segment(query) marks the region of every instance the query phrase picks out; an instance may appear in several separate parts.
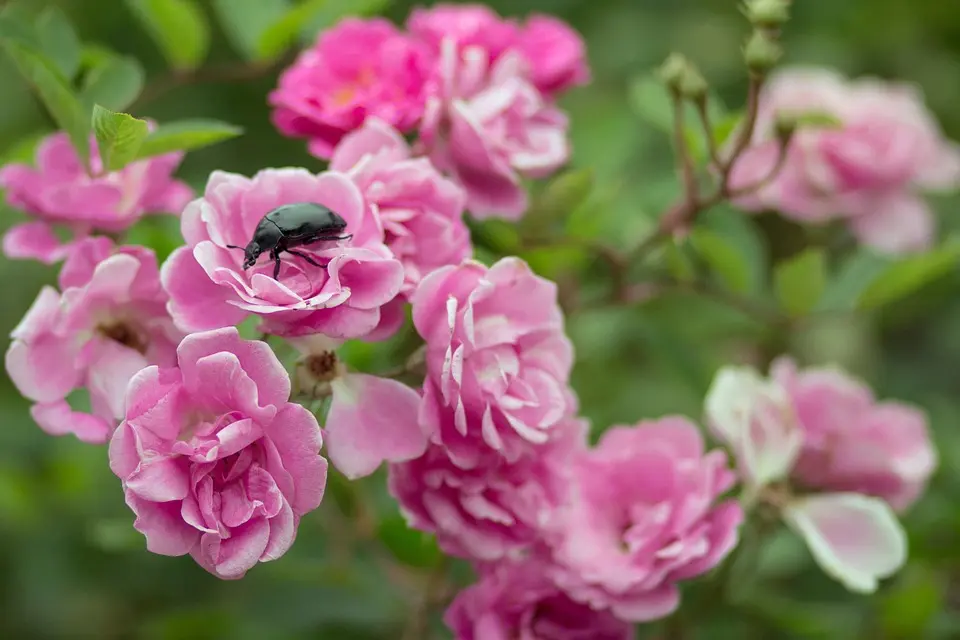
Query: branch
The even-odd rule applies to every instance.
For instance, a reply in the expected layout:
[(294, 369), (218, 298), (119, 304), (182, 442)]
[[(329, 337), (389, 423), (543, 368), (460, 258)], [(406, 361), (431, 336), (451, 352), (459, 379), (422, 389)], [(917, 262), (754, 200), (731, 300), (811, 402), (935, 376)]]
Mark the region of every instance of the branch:
[(709, 157), (713, 165), (718, 169), (723, 165), (720, 155), (720, 151), (717, 147), (714, 137), (713, 126), (709, 113), (707, 100), (705, 98), (695, 101), (695, 105), (705, 135)]
[(674, 116), (674, 145), (676, 149), (676, 160), (683, 187), (683, 197), (686, 202), (695, 203), (699, 195), (693, 162), (686, 142), (684, 121), (685, 117), (684, 100), (679, 93), (673, 92), (672, 97)]
[(264, 63), (255, 63), (237, 62), (218, 65), (212, 65), (188, 71), (173, 70), (150, 81), (137, 99), (130, 107), (131, 111), (142, 108), (146, 105), (181, 87), (204, 83), (220, 83), (243, 82), (256, 80), (267, 76), (283, 65), (286, 59), (282, 58)]

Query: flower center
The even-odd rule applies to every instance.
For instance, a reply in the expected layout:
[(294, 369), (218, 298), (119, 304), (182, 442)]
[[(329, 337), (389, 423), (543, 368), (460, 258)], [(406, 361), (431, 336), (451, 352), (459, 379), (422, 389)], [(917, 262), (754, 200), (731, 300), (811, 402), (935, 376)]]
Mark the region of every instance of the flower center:
[(142, 354), (145, 354), (148, 346), (148, 341), (144, 335), (129, 324), (123, 321), (117, 321), (110, 323), (98, 325), (97, 331), (105, 337), (137, 351)]
[(318, 382), (332, 382), (339, 374), (338, 360), (335, 351), (327, 351), (317, 354), (312, 354), (305, 359), (304, 365), (312, 377)]

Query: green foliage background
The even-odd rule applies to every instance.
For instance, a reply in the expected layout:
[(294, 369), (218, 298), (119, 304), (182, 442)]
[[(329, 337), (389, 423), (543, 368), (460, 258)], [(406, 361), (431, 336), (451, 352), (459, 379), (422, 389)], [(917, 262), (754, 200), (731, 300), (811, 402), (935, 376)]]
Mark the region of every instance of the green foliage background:
[[(405, 530), (378, 477), (351, 487), (333, 477), (325, 506), (302, 523), (297, 544), (281, 561), (258, 566), (241, 582), (225, 583), (210, 577), (187, 558), (173, 559), (147, 554), (102, 449), (44, 436), (30, 421), (27, 406), (4, 376), (0, 390), (0, 638), (184, 639), (189, 638), (356, 639), (399, 638), (424, 583), (438, 561), (433, 543)], [(867, 379), (880, 394), (917, 402), (929, 411), (942, 460), (929, 494), (906, 518), (912, 547), (910, 565), (875, 598), (853, 597), (821, 574), (792, 536), (780, 534), (763, 547), (756, 570), (742, 574), (742, 592), (722, 603), (690, 590), (687, 622), (692, 638), (960, 638), (960, 337), (960, 276), (955, 249), (928, 283), (878, 310), (822, 315), (772, 342), (758, 318), (691, 295), (667, 295), (631, 308), (583, 308), (570, 316), (567, 327), (579, 350), (574, 383), (595, 429), (678, 411), (698, 418), (705, 388), (718, 365), (779, 347), (808, 363), (836, 362)], [(570, 233), (626, 247), (649, 230), (658, 212), (678, 194), (669, 142), (643, 113), (650, 106), (629, 89), (671, 51), (679, 49), (695, 61), (730, 108), (740, 108), (745, 85), (739, 45), (749, 30), (732, 0), (497, 0), (487, 3), (503, 13), (552, 12), (568, 20), (585, 35), (596, 81), (564, 99), (573, 121), (574, 166), (593, 169), (597, 181), (593, 196), (567, 221)], [(797, 0), (785, 36), (788, 63), (828, 65), (848, 73), (903, 78), (919, 83), (950, 137), (960, 138), (960, 3), (934, 0)], [(300, 142), (281, 138), (270, 125), (265, 99), (275, 82), (275, 72), (254, 80), (176, 85), (132, 113), (164, 122), (185, 117), (215, 118), (243, 126), (245, 136), (189, 155), (180, 174), (199, 190), (213, 169), (250, 173), (267, 166), (320, 167)], [(64, 0), (60, 3), (85, 42), (95, 42), (142, 60), (148, 71), (147, 92), (157, 92), (172, 78), (159, 50), (120, 0)], [(747, 224), (721, 210), (706, 221), (724, 233), (746, 260), (739, 268), (748, 294), (771, 298), (769, 268), (821, 237), (769, 219)], [(0, 65), (0, 155), (10, 158), (52, 126), (5, 58)], [(0, 330), (7, 335), (55, 270), (32, 263), (0, 260)], [(586, 292), (603, 289), (604, 267), (577, 251), (538, 251), (523, 254), (543, 273), (567, 281), (574, 277)], [(136, 234), (165, 253), (180, 240), (175, 219), (142, 224)], [(214, 28), (209, 66), (240, 60), (220, 26)], [(957, 198), (937, 200), (944, 235), (960, 229)], [(349, 351), (356, 366), (375, 369), (392, 355), (358, 346)], [(413, 3), (394, 1), (385, 12), (400, 22)], [(832, 275), (833, 294), (843, 307), (851, 298)], [(255, 2), (228, 0), (219, 3), (250, 11)], [(0, 219), (5, 228), (18, 217), (6, 209)], [(641, 627), (639, 637), (654, 637), (660, 627)], [(198, 2), (214, 23), (212, 2)], [(30, 0), (31, 9), (51, 3)]]

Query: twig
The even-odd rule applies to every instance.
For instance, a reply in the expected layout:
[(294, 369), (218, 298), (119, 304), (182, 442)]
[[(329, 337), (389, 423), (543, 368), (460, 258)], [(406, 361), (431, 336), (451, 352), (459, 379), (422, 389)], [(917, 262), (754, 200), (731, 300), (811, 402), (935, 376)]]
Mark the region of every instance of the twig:
[(130, 107), (131, 111), (142, 108), (146, 105), (181, 87), (203, 83), (219, 83), (242, 82), (259, 79), (268, 75), (283, 64), (283, 60), (277, 60), (266, 63), (230, 63), (218, 65), (212, 65), (189, 71), (182, 71), (174, 70), (167, 74), (151, 80), (137, 99)]
[(709, 158), (714, 166), (719, 169), (723, 164), (714, 137), (713, 125), (709, 114), (708, 103), (706, 98), (696, 100), (695, 104), (700, 121), (703, 128), (706, 140)]
[(767, 174), (753, 183), (740, 188), (727, 191), (727, 197), (732, 198), (736, 198), (751, 194), (759, 191), (773, 182), (781, 172), (786, 163), (791, 136), (781, 137), (778, 141), (778, 154), (774, 165)]
[(685, 135), (685, 126), (684, 122), (685, 104), (682, 95), (673, 92), (672, 96), (674, 116), (674, 143), (676, 150), (676, 160), (683, 187), (683, 198), (685, 202), (695, 203), (699, 195), (693, 161), (690, 155)]

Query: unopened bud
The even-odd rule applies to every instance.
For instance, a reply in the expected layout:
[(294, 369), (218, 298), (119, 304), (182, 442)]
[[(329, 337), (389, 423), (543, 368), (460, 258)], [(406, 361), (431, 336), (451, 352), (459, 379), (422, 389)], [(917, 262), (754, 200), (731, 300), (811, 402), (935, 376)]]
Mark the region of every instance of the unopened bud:
[(743, 7), (743, 11), (748, 19), (755, 27), (763, 29), (777, 29), (783, 25), (789, 18), (789, 0), (747, 0)]
[(774, 124), (774, 132), (778, 139), (784, 142), (788, 142), (792, 137), (799, 125), (798, 117), (795, 113), (787, 112), (782, 112), (777, 114)]
[(658, 71), (658, 75), (671, 91), (677, 94), (680, 93), (685, 73), (689, 63), (682, 54), (672, 53), (661, 66)]
[(763, 74), (775, 66), (783, 55), (783, 50), (781, 46), (775, 39), (765, 32), (758, 30), (751, 35), (744, 48), (744, 57), (748, 68), (753, 72)]
[(696, 66), (681, 54), (671, 54), (660, 68), (659, 75), (661, 79), (668, 87), (672, 93), (694, 101), (705, 99), (708, 89), (707, 82)]

